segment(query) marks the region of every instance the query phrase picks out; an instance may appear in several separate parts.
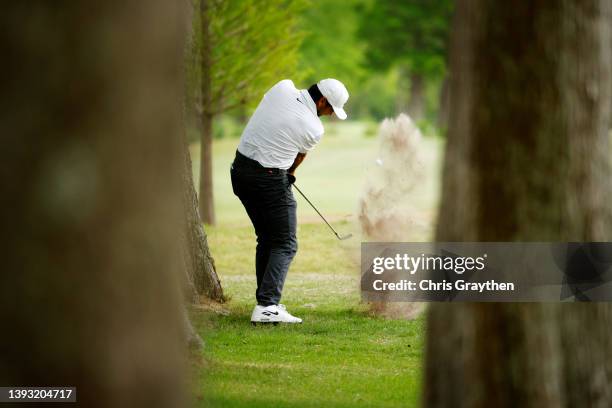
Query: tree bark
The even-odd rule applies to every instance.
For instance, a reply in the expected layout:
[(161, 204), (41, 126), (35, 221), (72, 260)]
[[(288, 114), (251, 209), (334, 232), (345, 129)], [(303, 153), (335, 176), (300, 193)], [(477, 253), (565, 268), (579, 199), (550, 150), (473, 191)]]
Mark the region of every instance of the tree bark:
[(55, 2), (5, 3), (0, 19), (3, 32), (0, 42), (4, 57), (0, 70), (3, 86), (0, 108), (3, 167), (0, 176), (2, 243), (3, 252), (0, 294), (4, 306), (0, 307), (2, 364), (0, 385), (76, 386), (78, 405), (89, 407), (187, 407), (186, 396), (182, 302), (178, 269), (181, 259), (177, 243), (180, 221), (180, 145), (177, 141), (180, 117), (181, 64), (175, 53), (184, 46), (183, 19), (177, 3), (155, 0), (109, 1), (97, 3)]
[(199, 303), (199, 295), (215, 301), (221, 302), (225, 300), (221, 284), (217, 274), (214, 261), (209, 248), (206, 234), (202, 224), (198, 210), (198, 200), (193, 183), (192, 166), (188, 145), (184, 137), (183, 150), (184, 165), (183, 170), (183, 198), (185, 206), (186, 246), (188, 250), (186, 256), (187, 280), (191, 287), (187, 289), (187, 293), (191, 293), (194, 303)]
[(210, 226), (216, 223), (214, 207), (213, 185), (212, 146), (213, 113), (212, 98), (212, 80), (211, 76), (212, 60), (212, 48), (210, 30), (210, 7), (209, 0), (200, 0), (200, 7), (202, 40), (201, 53), (201, 94), (202, 102), (201, 127), (200, 183), (199, 208), (202, 221)]
[(424, 117), (425, 103), (425, 80), (422, 74), (412, 71), (410, 75), (410, 98), (407, 109), (410, 116), (415, 122), (420, 120)]
[[(609, 27), (610, 3), (603, 0), (561, 0), (554, 3), (511, 3), (464, 0), (457, 4), (451, 50), (451, 112), (437, 237), (438, 241), (610, 241), (612, 233), (612, 190), (609, 151), (611, 48)], [(430, 407), (539, 407), (612, 406), (612, 347), (608, 330), (611, 324), (612, 307), (607, 304), (433, 304), (429, 312), (424, 405)]]

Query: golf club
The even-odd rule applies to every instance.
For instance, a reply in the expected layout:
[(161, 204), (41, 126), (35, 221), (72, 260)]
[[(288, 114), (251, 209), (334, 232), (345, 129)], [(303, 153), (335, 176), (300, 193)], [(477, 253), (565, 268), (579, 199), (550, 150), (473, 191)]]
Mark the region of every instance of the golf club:
[(343, 236), (340, 236), (323, 216), (317, 209), (314, 205), (294, 183), (293, 185), (295, 188), (302, 196), (312, 207), (314, 209), (327, 225), (333, 232), (339, 240), (344, 240), (348, 239), (352, 237), (352, 234), (348, 234)]

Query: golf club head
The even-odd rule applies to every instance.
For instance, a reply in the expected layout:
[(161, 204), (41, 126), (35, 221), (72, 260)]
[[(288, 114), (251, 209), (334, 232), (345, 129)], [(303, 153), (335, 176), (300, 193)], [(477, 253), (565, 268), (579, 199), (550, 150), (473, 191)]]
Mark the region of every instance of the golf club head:
[(349, 234), (342, 236), (340, 236), (340, 235), (336, 233), (337, 238), (340, 240), (346, 240), (352, 237), (352, 234), (349, 233)]

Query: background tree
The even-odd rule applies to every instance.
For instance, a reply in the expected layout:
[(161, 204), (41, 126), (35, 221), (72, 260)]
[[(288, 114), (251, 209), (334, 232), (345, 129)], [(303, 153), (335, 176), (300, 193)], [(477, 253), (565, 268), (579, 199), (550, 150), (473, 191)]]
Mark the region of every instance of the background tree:
[[(224, 302), (225, 298), (212, 255), (209, 248), (207, 236), (199, 214), (198, 201), (193, 180), (192, 169), (192, 164), (185, 127), (185, 118), (183, 115), (181, 126), (180, 138), (182, 142), (182, 160), (183, 164), (181, 175), (182, 204), (181, 245), (182, 251), (181, 276), (183, 280), (183, 286), (186, 309), (191, 305), (199, 305), (202, 300), (211, 300), (217, 302)], [(192, 324), (188, 311), (184, 308), (183, 313), (188, 342), (191, 348), (199, 348), (203, 347), (203, 341), (196, 331)]]
[[(611, 4), (604, 0), (564, 0), (526, 4), (467, 0), (458, 2), (451, 57), (451, 112), (437, 241), (610, 241), (612, 237), (612, 193), (609, 137), (612, 64), (610, 26)], [(612, 345), (609, 334), (612, 318), (612, 307), (607, 303), (593, 304), (433, 304), (429, 313), (424, 405), (430, 407), (570, 407), (583, 406), (602, 407), (612, 405)]]
[(222, 303), (225, 299), (221, 284), (216, 271), (215, 263), (209, 248), (207, 236), (202, 224), (198, 209), (198, 201), (192, 175), (192, 164), (185, 134), (183, 133), (184, 142), (183, 154), (184, 164), (182, 176), (184, 213), (184, 246), (185, 250), (184, 254), (187, 280), (189, 285), (188, 290), (189, 297), (195, 303), (199, 303), (200, 296)]
[(269, 1), (245, 0), (227, 1), (197, 0), (199, 12), (195, 14), (194, 34), (195, 38), (189, 84), (197, 84), (198, 93), (192, 93), (189, 100), (200, 101), (198, 108), (200, 119), (201, 143), (199, 207), (202, 220), (208, 224), (215, 224), (214, 203), (212, 183), (212, 128), (214, 118), (221, 113), (257, 102), (268, 88), (283, 78), (294, 78), (301, 36), (296, 29), (297, 17), (305, 4), (303, 0), (273, 0)]
[[(363, 15), (359, 32), (361, 38), (366, 45), (366, 58), (373, 68), (384, 71), (394, 66), (399, 70), (397, 112), (407, 112), (415, 121), (423, 118), (425, 107), (425, 89), (427, 80), (439, 80), (445, 72), (448, 31), (452, 9), (451, 0), (415, 0), (400, 2), (392, 0), (384, 0), (370, 3)], [(406, 98), (407, 94), (408, 84), (410, 88), (410, 97)]]
[(0, 284), (2, 333), (0, 344), (2, 351), (1, 383), (7, 385), (76, 385), (81, 407), (185, 407), (183, 360), (184, 338), (179, 277), (180, 252), (176, 244), (180, 222), (180, 146), (178, 137), (180, 116), (181, 64), (176, 52), (184, 47), (184, 19), (175, 2), (134, 0), (130, 2), (110, 1), (93, 4), (43, 1), (6, 4), (0, 17), (3, 34), (0, 41), (5, 56), (0, 72), (6, 82), (0, 100), (3, 167), (0, 176), (3, 236), (3, 271)]
[[(193, 169), (187, 134), (188, 121), (186, 112), (190, 102), (191, 91), (189, 81), (184, 81), (184, 88), (182, 96), (183, 114), (181, 131), (179, 137), (181, 141), (182, 161), (181, 184), (182, 188), (183, 220), (183, 234), (182, 238), (184, 266), (186, 282), (186, 299), (198, 305), (201, 296), (214, 301), (221, 302), (225, 300), (221, 284), (216, 271), (215, 264), (208, 245), (207, 235), (203, 227), (199, 211), (198, 199), (193, 179)], [(187, 79), (190, 75), (193, 66), (189, 64), (188, 56), (194, 48), (193, 42), (194, 38), (191, 34), (193, 29), (192, 25), (194, 13), (192, 1), (186, 1), (185, 6), (188, 11), (186, 24), (189, 34), (186, 38), (186, 47), (180, 58), (184, 65), (183, 73)], [(195, 332), (191, 337), (196, 338)]]

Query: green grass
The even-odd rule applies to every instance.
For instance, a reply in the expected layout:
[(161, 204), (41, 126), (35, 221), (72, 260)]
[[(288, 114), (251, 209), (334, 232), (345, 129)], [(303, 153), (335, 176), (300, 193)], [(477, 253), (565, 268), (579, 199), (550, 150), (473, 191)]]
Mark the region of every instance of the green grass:
[[(219, 140), (214, 145), (215, 195), (218, 223), (217, 227), (207, 227), (209, 242), (225, 292), (230, 299), (226, 306), (229, 314), (218, 314), (197, 309), (193, 313), (194, 323), (207, 344), (200, 359), (194, 358), (194, 386), (199, 406), (228, 407), (410, 407), (418, 405), (421, 380), (424, 327), (423, 318), (412, 321), (384, 319), (370, 314), (367, 305), (360, 302), (359, 283), (360, 239), (354, 215), (362, 181), (368, 165), (376, 158), (377, 140), (363, 135), (364, 125), (350, 123), (326, 125), (327, 132), (323, 141), (298, 170), (298, 182), (341, 233), (354, 232), (355, 239), (339, 242), (302, 199), (298, 196), (298, 253), (290, 269), (283, 293), (283, 301), (292, 313), (304, 319), (304, 324), (295, 326), (252, 327), (249, 322), (255, 291), (254, 257), (255, 239), (253, 229), (239, 201), (232, 195), (228, 171), (238, 140)], [(440, 146), (438, 140), (425, 140), (424, 152), (430, 159), (431, 175), (415, 193), (414, 202), (423, 215), (423, 222), (427, 224), (437, 196), (435, 180), (437, 176)], [(415, 239), (427, 239), (432, 229), (424, 228), (415, 232)], [(198, 156), (197, 146), (192, 146), (194, 159)], [(200, 163), (194, 160), (195, 174)]]

